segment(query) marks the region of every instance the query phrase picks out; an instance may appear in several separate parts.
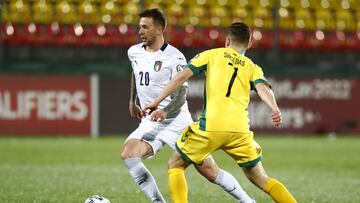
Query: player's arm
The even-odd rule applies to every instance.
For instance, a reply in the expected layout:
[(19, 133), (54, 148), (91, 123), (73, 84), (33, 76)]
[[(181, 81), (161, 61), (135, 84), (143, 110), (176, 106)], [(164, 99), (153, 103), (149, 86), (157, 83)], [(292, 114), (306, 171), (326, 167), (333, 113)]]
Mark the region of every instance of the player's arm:
[(272, 110), (272, 119), (275, 126), (277, 126), (281, 125), (282, 121), (282, 118), (281, 113), (278, 106), (276, 102), (275, 96), (274, 96), (273, 92), (267, 84), (263, 83), (259, 83), (255, 85), (256, 90), (258, 94), (264, 103), (265, 102)]
[(136, 104), (137, 94), (136, 86), (135, 82), (135, 78), (134, 73), (132, 73), (131, 80), (130, 90), (130, 94), (129, 109), (131, 117), (135, 118), (140, 119), (143, 117), (143, 114), (140, 107)]
[(168, 117), (173, 117), (177, 115), (180, 111), (181, 107), (182, 107), (186, 100), (187, 92), (187, 87), (183, 86), (182, 86), (176, 91), (175, 91), (172, 99), (170, 103), (165, 107), (164, 107), (163, 111), (167, 113)]
[(183, 86), (180, 87), (180, 88), (173, 93), (172, 98), (169, 104), (161, 110), (158, 110), (152, 113), (151, 118), (151, 120), (156, 121), (161, 121), (165, 119), (166, 118), (173, 118), (177, 116), (180, 113), (182, 105), (185, 103), (186, 99), (187, 91), (187, 87)]
[(130, 102), (131, 104), (135, 104), (136, 102), (137, 97), (137, 93), (135, 81), (135, 77), (133, 72), (132, 71), (131, 78), (130, 93)]
[[(144, 106), (143, 109), (145, 111), (149, 109), (151, 111), (148, 113), (151, 113), (156, 110), (161, 101), (165, 99), (168, 96), (175, 91), (186, 82), (189, 78), (193, 76), (193, 72), (188, 68), (185, 68), (184, 70), (175, 75), (175, 76), (166, 86), (159, 95), (154, 101)], [(157, 120), (157, 118), (152, 119), (155, 120)], [(186, 96), (186, 91), (185, 94)]]

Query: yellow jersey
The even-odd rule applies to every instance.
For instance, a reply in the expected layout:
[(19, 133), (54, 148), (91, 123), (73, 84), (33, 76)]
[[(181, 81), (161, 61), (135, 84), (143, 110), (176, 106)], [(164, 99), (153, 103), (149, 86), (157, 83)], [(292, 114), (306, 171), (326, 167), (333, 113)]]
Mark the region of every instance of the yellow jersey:
[(262, 69), (257, 65), (253, 63), (250, 59), (231, 48), (218, 48), (205, 51), (195, 56), (186, 67), (190, 68), (195, 75), (205, 72), (205, 83), (203, 103), (203, 109), (198, 121), (199, 129), (205, 131), (217, 131), (240, 132), (249, 132), (249, 121), (247, 108), (250, 100), (250, 91), (254, 88), (257, 83), (264, 83), (269, 84), (264, 76)]

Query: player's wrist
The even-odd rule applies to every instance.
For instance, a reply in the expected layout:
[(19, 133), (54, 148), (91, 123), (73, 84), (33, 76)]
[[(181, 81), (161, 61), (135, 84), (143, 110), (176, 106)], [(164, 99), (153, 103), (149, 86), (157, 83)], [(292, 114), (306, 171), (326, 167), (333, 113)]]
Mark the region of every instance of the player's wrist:
[(280, 112), (280, 109), (278, 108), (273, 108), (272, 111), (275, 112)]
[(170, 113), (169, 112), (169, 110), (165, 108), (163, 109), (158, 109), (161, 111), (165, 113), (166, 114)]
[(136, 103), (131, 101), (129, 103), (129, 107), (133, 108), (134, 107), (136, 106)]

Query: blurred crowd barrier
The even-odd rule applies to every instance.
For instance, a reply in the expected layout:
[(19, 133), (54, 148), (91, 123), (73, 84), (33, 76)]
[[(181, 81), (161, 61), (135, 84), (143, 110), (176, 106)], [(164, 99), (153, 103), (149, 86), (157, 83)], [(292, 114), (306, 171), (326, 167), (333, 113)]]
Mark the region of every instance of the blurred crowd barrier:
[(128, 46), (137, 42), (137, 26), (139, 18), (138, 13), (147, 8), (159, 8), (163, 10), (168, 20), (168, 27), (166, 35), (168, 41), (178, 47), (210, 47), (223, 45), (225, 36), (224, 28), (234, 21), (241, 21), (250, 25), (253, 29), (254, 48), (269, 49), (280, 48), (286, 50), (322, 50), (349, 51), (360, 50), (360, 1), (355, 0), (206, 0), (3, 0), (1, 6), (1, 42), (8, 45), (24, 44), (62, 46), (66, 45), (89, 46)]

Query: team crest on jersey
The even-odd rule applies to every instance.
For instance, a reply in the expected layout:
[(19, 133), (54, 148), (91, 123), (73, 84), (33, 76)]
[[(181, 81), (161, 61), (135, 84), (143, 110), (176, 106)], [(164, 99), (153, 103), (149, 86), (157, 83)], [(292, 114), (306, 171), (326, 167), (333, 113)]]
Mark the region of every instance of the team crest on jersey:
[(177, 72), (183, 71), (182, 70), (184, 69), (185, 65), (183, 65), (179, 64), (179, 66), (178, 64), (176, 68)]
[(154, 68), (155, 71), (157, 72), (161, 70), (162, 66), (162, 62), (160, 61), (155, 61)]

